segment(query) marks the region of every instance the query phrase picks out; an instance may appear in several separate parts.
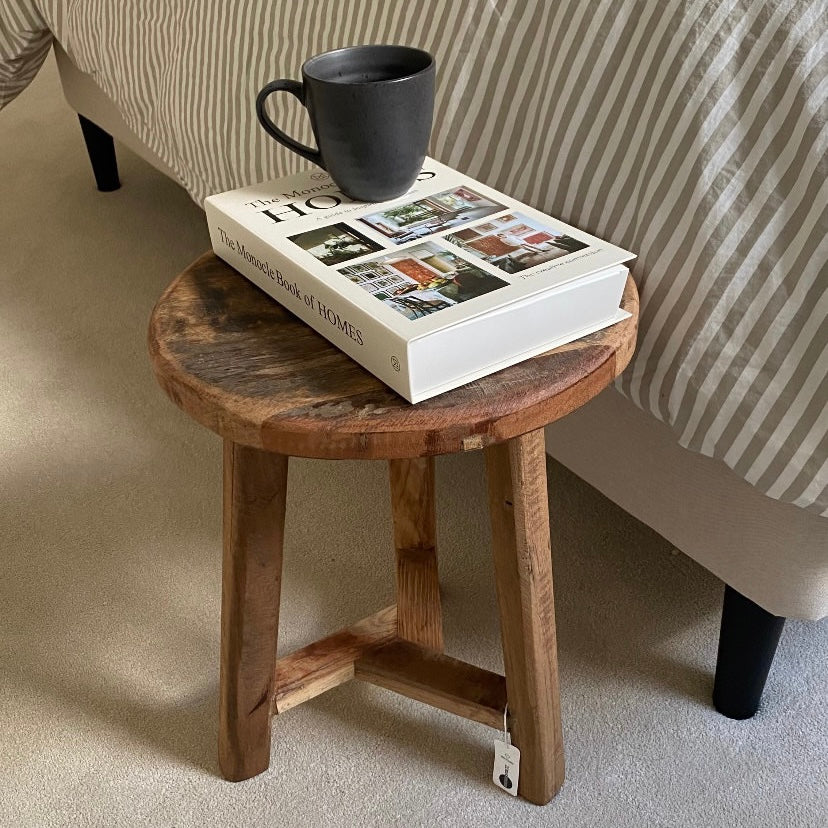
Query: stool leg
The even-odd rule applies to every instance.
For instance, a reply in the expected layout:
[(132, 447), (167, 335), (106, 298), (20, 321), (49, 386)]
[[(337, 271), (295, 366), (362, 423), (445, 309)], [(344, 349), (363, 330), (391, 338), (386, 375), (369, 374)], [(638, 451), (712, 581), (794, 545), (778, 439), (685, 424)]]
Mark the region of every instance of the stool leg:
[(434, 457), (389, 461), (395, 548), (396, 552), (396, 577), (398, 637), (443, 652), (443, 638), (435, 537)]
[(225, 778), (232, 781), (247, 779), (267, 769), (270, 761), (271, 725), (271, 703), (275, 690), (274, 681), (279, 611), (288, 458), (224, 440), (223, 551), (219, 739), (219, 765)]
[(564, 780), (564, 761), (559, 696), (544, 434), (542, 429), (485, 449), (486, 456), (493, 541), (495, 579), (500, 615), (507, 693), (513, 739), (521, 752), (519, 794), (533, 803), (544, 805), (557, 793)]

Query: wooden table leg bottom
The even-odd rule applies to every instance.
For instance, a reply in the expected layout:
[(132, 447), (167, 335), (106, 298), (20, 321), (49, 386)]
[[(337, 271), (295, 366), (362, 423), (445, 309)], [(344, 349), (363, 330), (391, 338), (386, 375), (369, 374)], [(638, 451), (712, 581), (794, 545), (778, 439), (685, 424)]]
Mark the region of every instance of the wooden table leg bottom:
[(486, 449), (496, 588), (499, 607), (507, 691), (513, 741), (521, 752), (518, 794), (534, 803), (547, 804), (564, 782), (564, 762), (558, 678), (544, 433), (542, 429)]
[(239, 781), (259, 774), (269, 767), (271, 739), (270, 718), (274, 684), (280, 596), (288, 457), (240, 445), (226, 439), (224, 448), (223, 521), (223, 549), (219, 736), (219, 764), (225, 779)]

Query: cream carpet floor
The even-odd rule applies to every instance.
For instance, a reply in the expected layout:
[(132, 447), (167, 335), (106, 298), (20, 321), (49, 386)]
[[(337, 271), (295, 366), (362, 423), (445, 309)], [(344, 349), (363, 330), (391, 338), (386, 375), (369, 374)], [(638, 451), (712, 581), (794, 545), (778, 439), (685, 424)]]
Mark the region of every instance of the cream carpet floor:
[[(505, 795), (490, 784), (493, 731), (369, 686), (349, 684), (275, 719), (271, 770), (254, 780), (231, 785), (217, 775), (216, 736), (220, 566), (220, 439), (193, 423), (164, 397), (151, 375), (145, 347), (146, 324), (154, 301), (175, 273), (209, 245), (202, 214), (181, 189), (121, 149), (122, 190), (111, 194), (96, 193), (75, 116), (63, 101), (52, 62), (33, 85), (0, 116), (0, 624), (0, 826), (10, 826), (608, 826), (823, 826), (828, 822), (827, 625), (788, 622), (760, 715), (748, 722), (729, 722), (709, 706), (722, 584), (556, 464), (550, 466), (567, 781), (554, 803), (542, 809)], [(390, 522), (384, 465), (380, 463), (296, 461), (292, 467), (280, 646), (286, 651), (368, 614), (392, 600)], [(496, 670), (501, 668), (481, 458), (472, 454), (438, 461), (439, 530), (448, 652)]]

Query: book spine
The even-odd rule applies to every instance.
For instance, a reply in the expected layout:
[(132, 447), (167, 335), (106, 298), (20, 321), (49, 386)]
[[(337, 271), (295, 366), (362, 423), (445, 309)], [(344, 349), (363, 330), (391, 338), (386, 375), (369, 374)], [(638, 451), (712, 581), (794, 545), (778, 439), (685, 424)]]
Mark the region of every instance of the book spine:
[(361, 307), (333, 289), (280, 251), (269, 245), (206, 200), (205, 207), (212, 246), (215, 253), (269, 295), (385, 383), (410, 401), (411, 387), (407, 343), (380, 323)]

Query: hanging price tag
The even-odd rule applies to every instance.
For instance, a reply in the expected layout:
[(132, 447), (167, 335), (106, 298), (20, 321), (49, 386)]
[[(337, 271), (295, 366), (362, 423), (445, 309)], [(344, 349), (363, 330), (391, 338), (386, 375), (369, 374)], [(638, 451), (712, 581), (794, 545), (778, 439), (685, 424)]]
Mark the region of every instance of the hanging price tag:
[(494, 740), (495, 753), (492, 779), (495, 785), (513, 796), (517, 796), (519, 775), (520, 750), (511, 743), (511, 739), (507, 724), (508, 706), (504, 712), (504, 740)]
[(493, 772), (493, 783), (513, 796), (517, 796), (519, 773), (520, 750), (513, 745), (508, 745), (500, 740), (494, 740), (495, 756)]

